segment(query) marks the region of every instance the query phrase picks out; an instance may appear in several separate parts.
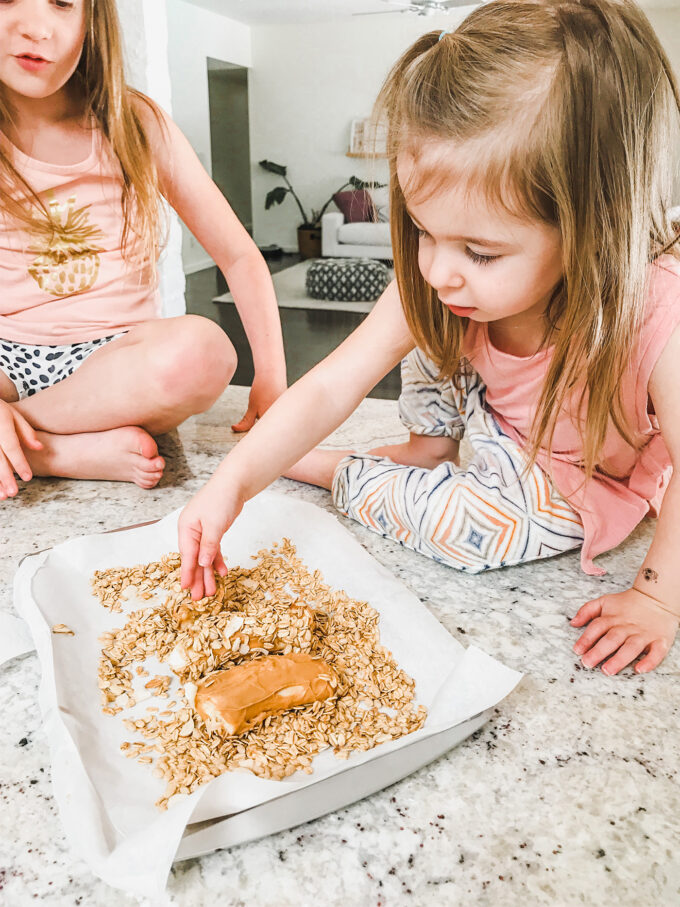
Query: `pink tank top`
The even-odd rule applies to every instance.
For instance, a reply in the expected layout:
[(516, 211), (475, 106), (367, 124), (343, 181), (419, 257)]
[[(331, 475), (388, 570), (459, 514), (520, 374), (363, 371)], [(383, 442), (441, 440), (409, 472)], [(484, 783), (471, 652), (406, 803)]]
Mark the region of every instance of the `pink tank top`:
[(100, 130), (92, 131), (92, 147), (87, 159), (76, 165), (55, 165), (32, 159), (15, 147), (0, 132), (0, 139), (17, 169), (44, 202), (49, 212), (31, 232), (0, 215), (0, 338), (25, 344), (60, 345), (95, 339), (123, 331), (160, 315), (160, 304), (154, 272), (123, 260), (121, 248), (122, 229), (121, 176), (118, 162), (111, 154)]
[[(551, 471), (556, 486), (582, 519), (585, 532), (580, 562), (585, 573), (600, 575), (605, 572), (593, 564), (593, 558), (621, 543), (648, 512), (657, 515), (671, 472), (671, 460), (654, 415), (649, 412), (648, 385), (656, 362), (680, 320), (680, 262), (670, 256), (664, 256), (651, 266), (645, 317), (638, 344), (623, 382), (623, 403), (630, 422), (647, 441), (642, 451), (635, 451), (620, 436), (613, 426), (609, 429), (600, 461), (607, 464), (607, 476), (599, 473), (586, 483), (581, 465), (583, 449), (578, 429), (566, 411), (557, 421), (551, 462), (545, 451), (540, 452), (538, 462), (547, 471)], [(515, 357), (491, 346), (486, 325), (471, 323), (465, 337), (464, 354), (487, 385), (486, 400), (503, 431), (522, 445), (528, 438), (551, 354), (548, 348), (531, 357)]]

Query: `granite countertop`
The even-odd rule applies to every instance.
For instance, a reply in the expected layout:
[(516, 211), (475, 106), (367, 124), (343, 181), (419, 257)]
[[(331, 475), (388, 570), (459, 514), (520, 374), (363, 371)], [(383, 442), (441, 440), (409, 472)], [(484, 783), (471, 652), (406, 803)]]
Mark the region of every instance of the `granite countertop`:
[[(650, 541), (653, 525), (645, 521), (623, 545), (598, 561), (609, 571), (607, 577), (587, 577), (580, 571), (578, 553), (476, 576), (463, 575), (430, 561), (343, 519), (367, 550), (405, 582), (462, 645), (473, 643), (527, 676), (478, 733), (445, 756), (383, 792), (304, 826), (246, 845), (174, 865), (167, 888), (175, 904), (233, 907), (315, 907), (319, 904), (365, 907), (476, 905), (671, 905), (680, 903), (680, 788), (677, 777), (680, 749), (676, 700), (680, 652), (678, 644), (658, 670), (641, 678), (628, 671), (614, 679), (583, 667), (570, 649), (578, 634), (567, 622), (581, 604), (603, 592), (624, 588), (632, 579)], [(37, 657), (29, 654), (0, 670), (3, 733), (0, 737), (0, 904), (134, 905), (137, 900), (104, 885), (69, 851), (51, 794), (49, 752), (39, 723)], [(232, 387), (208, 413), (191, 419), (163, 442), (168, 471), (160, 487), (146, 492), (132, 485), (35, 479), (15, 500), (0, 504), (0, 610), (12, 610), (12, 577), (22, 556), (75, 536), (161, 517), (186, 502), (208, 477), (236, 438), (227, 427), (244, 412), (248, 389)], [(330, 439), (330, 445), (362, 448), (403, 439), (394, 401), (368, 399)], [(328, 492), (280, 479), (273, 488), (334, 512)]]

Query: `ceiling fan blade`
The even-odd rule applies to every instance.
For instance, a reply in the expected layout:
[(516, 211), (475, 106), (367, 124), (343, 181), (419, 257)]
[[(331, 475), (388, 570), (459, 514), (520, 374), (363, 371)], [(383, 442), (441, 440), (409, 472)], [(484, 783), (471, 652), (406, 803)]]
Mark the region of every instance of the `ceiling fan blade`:
[(370, 12), (365, 12), (353, 13), (352, 16), (364, 16), (387, 15), (392, 15), (407, 12), (412, 10), (415, 11), (418, 7), (404, 6), (406, 7), (400, 7), (389, 10), (382, 10)]
[(391, 5), (393, 9), (353, 13), (352, 16), (370, 16), (410, 12), (421, 16), (425, 16), (440, 12), (447, 12), (455, 8), (478, 5), (485, 0), (437, 0), (433, 2), (414, 0), (382, 0), (382, 2)]

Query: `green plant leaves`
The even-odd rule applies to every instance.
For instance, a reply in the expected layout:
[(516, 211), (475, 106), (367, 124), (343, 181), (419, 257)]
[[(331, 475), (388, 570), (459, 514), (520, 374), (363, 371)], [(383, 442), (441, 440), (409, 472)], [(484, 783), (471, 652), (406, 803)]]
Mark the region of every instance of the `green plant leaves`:
[(374, 181), (365, 181), (355, 176), (350, 176), (349, 182), (355, 190), (368, 190), (378, 188), (382, 188), (388, 184)]
[(267, 171), (283, 177), (285, 178), (287, 174), (287, 167), (265, 159), (258, 162), (260, 166)]
[(268, 210), (274, 205), (281, 204), (290, 190), (286, 187), (278, 186), (268, 192), (265, 201), (265, 209)]
[[(265, 211), (276, 205), (280, 205), (285, 199), (288, 192), (292, 195), (297, 205), (303, 220), (303, 226), (315, 227), (319, 226), (322, 217), (332, 200), (332, 195), (319, 211), (313, 209), (311, 218), (308, 218), (299, 198), (293, 189), (287, 177), (287, 167), (283, 165), (265, 159), (259, 161), (259, 165), (265, 170), (283, 178), (287, 185), (275, 187), (267, 193), (265, 201)], [(350, 184), (354, 190), (368, 190), (382, 187), (387, 184), (371, 181), (365, 181), (355, 176), (351, 176), (347, 182), (335, 192), (340, 191)]]

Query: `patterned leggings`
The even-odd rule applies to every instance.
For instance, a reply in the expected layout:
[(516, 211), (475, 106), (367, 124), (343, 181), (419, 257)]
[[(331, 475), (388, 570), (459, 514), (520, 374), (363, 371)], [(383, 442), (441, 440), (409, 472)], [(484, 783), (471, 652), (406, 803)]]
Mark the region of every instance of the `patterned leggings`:
[(472, 458), (465, 468), (448, 461), (432, 469), (399, 465), (386, 458), (367, 455), (351, 455), (341, 460), (334, 474), (332, 492), (335, 505), (343, 513), (382, 535), (437, 561), (471, 573), (547, 557), (581, 546), (584, 531), (579, 517), (558, 492), (542, 469), (535, 465), (528, 474), (524, 472), (526, 462), (519, 444), (503, 433), (485, 403), (485, 385), (474, 371), (462, 375), (460, 390), (451, 380), (437, 381), (435, 365), (417, 348), (402, 363), (402, 392), (398, 403), (401, 422), (414, 434), (461, 439), (465, 433), (473, 449)]

